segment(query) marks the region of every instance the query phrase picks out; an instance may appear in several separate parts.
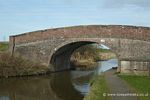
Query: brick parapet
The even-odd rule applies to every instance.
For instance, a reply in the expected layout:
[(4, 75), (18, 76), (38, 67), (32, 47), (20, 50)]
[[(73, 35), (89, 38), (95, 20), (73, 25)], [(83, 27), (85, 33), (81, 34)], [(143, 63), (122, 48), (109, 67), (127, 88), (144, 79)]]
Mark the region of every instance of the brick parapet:
[(137, 40), (150, 41), (150, 28), (148, 27), (137, 27), (133, 26), (111, 25), (106, 26), (98, 25), (89, 25), (87, 26), (77, 26), (71, 27), (59, 28), (43, 30), (36, 31), (22, 34), (18, 35), (10, 36), (10, 38), (15, 38), (15, 43), (18, 44), (32, 42), (44, 40), (50, 39), (67, 38), (88, 38), (86, 37), (91, 38), (99, 37), (106, 38), (104, 37), (109, 38), (107, 37), (114, 38), (121, 38), (132, 39)]

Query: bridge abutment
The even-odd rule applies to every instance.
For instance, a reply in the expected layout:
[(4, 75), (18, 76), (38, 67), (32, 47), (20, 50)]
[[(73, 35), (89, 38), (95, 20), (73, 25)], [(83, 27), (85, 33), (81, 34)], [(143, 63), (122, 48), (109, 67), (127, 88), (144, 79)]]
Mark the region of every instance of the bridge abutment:
[(150, 73), (150, 61), (122, 61), (124, 60), (120, 61), (121, 73), (128, 74), (143, 75), (149, 75)]

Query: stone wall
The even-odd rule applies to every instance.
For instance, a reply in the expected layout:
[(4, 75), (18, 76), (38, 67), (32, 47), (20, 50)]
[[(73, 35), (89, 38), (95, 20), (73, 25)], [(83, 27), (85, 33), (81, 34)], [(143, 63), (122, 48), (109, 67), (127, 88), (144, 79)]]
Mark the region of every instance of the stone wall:
[(121, 61), (121, 72), (126, 74), (130, 74), (143, 75), (150, 75), (150, 62), (144, 61)]

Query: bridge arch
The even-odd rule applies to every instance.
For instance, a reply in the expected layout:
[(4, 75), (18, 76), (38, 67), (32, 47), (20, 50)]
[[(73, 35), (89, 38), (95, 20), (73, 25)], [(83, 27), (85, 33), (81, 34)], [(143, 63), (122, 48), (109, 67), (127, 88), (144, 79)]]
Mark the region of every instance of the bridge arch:
[(110, 39), (106, 38), (108, 39), (104, 38), (97, 38), (89, 39), (81, 38), (79, 39), (75, 39), (69, 40), (64, 42), (58, 46), (54, 48), (50, 55), (50, 65), (54, 66), (53, 67), (54, 72), (55, 71), (59, 71), (63, 70), (70, 69), (73, 67), (71, 66), (70, 65), (70, 58), (73, 52), (77, 49), (85, 45), (92, 44), (100, 44), (98, 45), (102, 44), (105, 45), (110, 48), (111, 51), (116, 54), (116, 56), (118, 55), (116, 50), (114, 49), (112, 49), (113, 43), (112, 41), (111, 44), (107, 41), (110, 41)]

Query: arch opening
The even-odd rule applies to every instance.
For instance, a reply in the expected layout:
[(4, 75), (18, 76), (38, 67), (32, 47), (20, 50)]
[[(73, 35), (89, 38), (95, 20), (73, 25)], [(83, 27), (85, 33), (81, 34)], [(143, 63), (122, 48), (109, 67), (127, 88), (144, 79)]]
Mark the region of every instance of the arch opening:
[[(64, 70), (75, 69), (75, 66), (72, 66), (71, 59), (72, 61), (72, 56), (76, 50), (80, 49), (83, 50), (83, 47), (88, 45), (92, 45), (97, 47), (95, 48), (101, 49), (105, 49), (107, 51), (111, 51), (112, 53), (111, 48), (108, 47), (102, 44), (96, 43), (98, 42), (90, 41), (79, 41), (75, 42), (72, 42), (64, 45), (57, 49), (56, 47), (55, 51), (52, 56), (50, 62), (50, 64), (52, 64), (54, 68), (52, 69), (55, 71), (60, 71)], [(116, 58), (117, 58), (116, 54), (113, 52), (115, 54)]]

